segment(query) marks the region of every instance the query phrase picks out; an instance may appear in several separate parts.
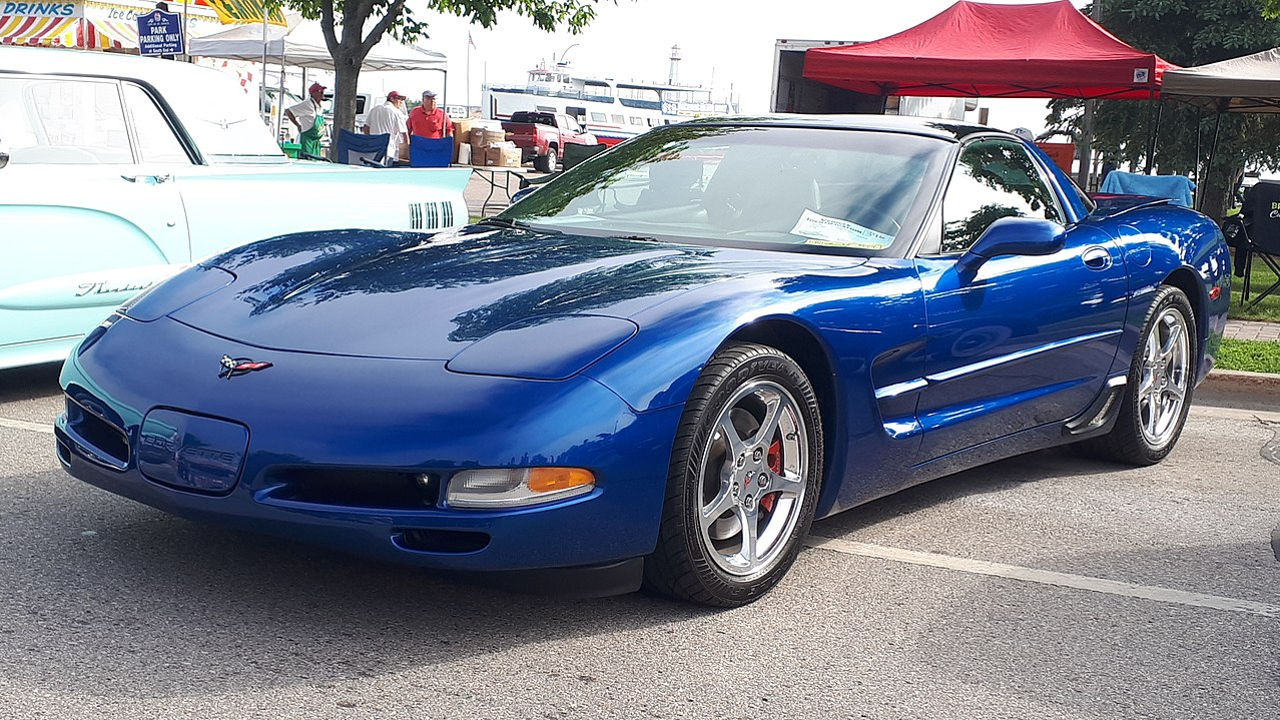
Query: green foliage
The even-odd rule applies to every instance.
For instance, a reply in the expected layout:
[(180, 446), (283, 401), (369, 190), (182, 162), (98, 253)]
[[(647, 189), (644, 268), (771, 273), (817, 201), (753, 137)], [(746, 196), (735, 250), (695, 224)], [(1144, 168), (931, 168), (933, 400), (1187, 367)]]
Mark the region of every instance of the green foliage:
[[(1235, 319), (1266, 321), (1280, 323), (1280, 291), (1268, 296), (1246, 311), (1246, 303), (1242, 300), (1243, 278), (1232, 276), (1232, 294), (1229, 317)], [(1260, 259), (1255, 259), (1252, 267), (1251, 280), (1251, 303), (1256, 296), (1276, 282), (1278, 278), (1270, 271)]]
[(1280, 342), (1270, 341), (1249, 341), (1224, 338), (1220, 347), (1216, 366), (1220, 369), (1268, 373), (1280, 373)]
[[(1280, 24), (1260, 19), (1267, 5), (1280, 9), (1280, 0), (1105, 0), (1104, 26), (1123, 41), (1185, 67), (1207, 64), (1280, 46)], [(1280, 168), (1280, 119), (1263, 115), (1228, 115), (1222, 119), (1219, 149), (1211, 179), (1215, 204), (1225, 198), (1226, 187), (1242, 167)], [(1216, 112), (1212, 105), (1198, 105), (1167, 99), (1163, 103), (1155, 163), (1161, 173), (1195, 174), (1196, 166), (1206, 160), (1213, 134)], [(1145, 165), (1149, 104), (1143, 101), (1097, 101), (1094, 148), (1113, 161), (1123, 162), (1139, 169)], [(1054, 100), (1048, 120), (1051, 129), (1075, 134), (1079, 131), (1082, 101)], [(1087, 12), (1096, 12), (1096, 3)], [(1197, 161), (1197, 145), (1202, 153)]]
[[(582, 30), (595, 16), (595, 5), (600, 0), (429, 0), (425, 5), (427, 10), (469, 18), (472, 22), (488, 28), (496, 24), (498, 12), (511, 11), (528, 18), (538, 28), (550, 31), (562, 26), (574, 32)], [(358, 23), (361, 30), (368, 19), (391, 18), (382, 30), (405, 42), (411, 42), (427, 36), (428, 24), (416, 16), (404, 0), (268, 0), (273, 6), (291, 8), (310, 20), (324, 20), (326, 4), (337, 29), (346, 24)], [(362, 35), (361, 39), (370, 41), (370, 47), (379, 40), (382, 32), (376, 37)]]
[[(355, 107), (357, 82), (362, 64), (369, 51), (388, 33), (406, 43), (427, 36), (428, 24), (414, 13), (405, 0), (264, 0), (271, 9), (288, 8), (298, 11), (306, 18), (320, 21), (326, 44), (334, 61), (335, 81), (334, 128), (354, 129)], [(595, 4), (601, 0), (428, 0), (424, 5), (430, 10), (465, 17), (485, 27), (494, 25), (500, 11), (512, 11), (531, 20), (536, 27), (550, 31), (561, 25), (574, 32), (580, 31), (595, 15)], [(365, 26), (371, 19), (373, 24), (366, 33)]]

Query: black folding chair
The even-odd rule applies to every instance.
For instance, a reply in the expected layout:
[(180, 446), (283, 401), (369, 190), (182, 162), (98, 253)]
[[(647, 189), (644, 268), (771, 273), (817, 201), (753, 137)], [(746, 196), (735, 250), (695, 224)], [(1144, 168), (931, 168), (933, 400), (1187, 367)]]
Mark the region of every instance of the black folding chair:
[[(1236, 263), (1243, 268), (1242, 301), (1247, 312), (1264, 299), (1280, 290), (1280, 181), (1268, 181), (1258, 182), (1250, 191), (1244, 209), (1249, 216), (1244, 223), (1244, 230), (1236, 239), (1237, 256)], [(1253, 262), (1255, 258), (1260, 259), (1276, 277), (1276, 281), (1260, 293), (1250, 303)]]

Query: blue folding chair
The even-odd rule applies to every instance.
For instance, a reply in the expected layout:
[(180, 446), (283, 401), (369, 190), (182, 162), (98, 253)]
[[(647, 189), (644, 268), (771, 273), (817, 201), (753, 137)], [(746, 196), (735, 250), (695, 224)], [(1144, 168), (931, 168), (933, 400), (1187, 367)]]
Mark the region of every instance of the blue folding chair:
[(453, 153), (453, 141), (452, 137), (436, 138), (428, 138), (410, 134), (410, 165), (415, 168), (430, 167), (449, 167), (452, 161)]
[(338, 131), (336, 158), (339, 163), (377, 167), (384, 167), (387, 150), (390, 138), (389, 134), (367, 135), (342, 129)]

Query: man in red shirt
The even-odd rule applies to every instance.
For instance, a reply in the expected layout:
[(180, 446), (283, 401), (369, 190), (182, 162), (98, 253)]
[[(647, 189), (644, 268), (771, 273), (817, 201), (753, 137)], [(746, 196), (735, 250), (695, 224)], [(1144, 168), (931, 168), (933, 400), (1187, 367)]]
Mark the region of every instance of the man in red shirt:
[(451, 122), (444, 110), (436, 106), (436, 94), (430, 90), (425, 90), (422, 94), (422, 104), (411, 111), (408, 116), (407, 125), (409, 134), (430, 138), (441, 138), (451, 136), (452, 132)]

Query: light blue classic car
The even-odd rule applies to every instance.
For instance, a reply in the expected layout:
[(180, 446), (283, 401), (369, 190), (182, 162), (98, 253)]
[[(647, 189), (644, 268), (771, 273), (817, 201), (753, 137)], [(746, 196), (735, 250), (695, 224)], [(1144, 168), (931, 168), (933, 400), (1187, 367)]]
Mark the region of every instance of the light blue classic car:
[(318, 162), (292, 161), (279, 150), (257, 114), (254, 99), (227, 74), (181, 62), (59, 49), (0, 47), (0, 314), (0, 368), (62, 360), (77, 340), (128, 298), (206, 256), (245, 243), (285, 233), (348, 228), (431, 231), (464, 225), (468, 219), (463, 193), (469, 172), (445, 169), (372, 169)]

